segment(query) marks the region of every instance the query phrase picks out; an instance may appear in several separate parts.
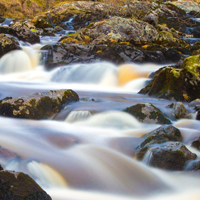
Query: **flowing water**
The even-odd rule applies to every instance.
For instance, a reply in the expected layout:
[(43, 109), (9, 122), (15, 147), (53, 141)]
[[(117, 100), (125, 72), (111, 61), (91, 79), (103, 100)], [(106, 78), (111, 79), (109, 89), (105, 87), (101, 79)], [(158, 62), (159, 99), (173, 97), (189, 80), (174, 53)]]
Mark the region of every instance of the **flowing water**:
[[(172, 111), (165, 107), (173, 102), (145, 96), (136, 93), (149, 82), (148, 75), (163, 66), (151, 64), (140, 65), (134, 64), (126, 64), (119, 66), (106, 62), (100, 62), (89, 64), (79, 64), (64, 66), (51, 71), (46, 71), (39, 60), (45, 59), (45, 52), (39, 50), (43, 44), (56, 42), (58, 37), (50, 38), (46, 37), (42, 39), (42, 44), (22, 46), (23, 51), (15, 51), (11, 52), (0, 59), (0, 98), (24, 96), (35, 92), (58, 89), (74, 89), (80, 97), (80, 101), (68, 105), (51, 119), (40, 120), (13, 119), (0, 116), (0, 145), (11, 152), (11, 158), (0, 157), (0, 162), (5, 169), (26, 172), (42, 187), (49, 193), (54, 200), (96, 200), (100, 199), (111, 200), (151, 200), (178, 199), (182, 200), (190, 198), (194, 200), (200, 199), (199, 185), (200, 181), (198, 173), (184, 172), (171, 172), (150, 167), (134, 158), (134, 150), (142, 141), (141, 136), (159, 127), (159, 125), (141, 123), (132, 116), (121, 111), (127, 107), (140, 102), (150, 102), (160, 109), (173, 120)], [(200, 135), (200, 122), (194, 119), (173, 121), (173, 125), (181, 130), (185, 144), (189, 144), (191, 140)], [(188, 148), (199, 156), (200, 154), (188, 145)], [(190, 109), (186, 103), (186, 108)]]

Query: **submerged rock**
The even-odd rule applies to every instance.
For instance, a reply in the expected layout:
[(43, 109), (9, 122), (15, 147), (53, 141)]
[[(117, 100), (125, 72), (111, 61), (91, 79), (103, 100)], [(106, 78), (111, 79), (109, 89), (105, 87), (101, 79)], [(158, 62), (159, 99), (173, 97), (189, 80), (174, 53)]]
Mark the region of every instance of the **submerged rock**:
[(191, 101), (200, 98), (200, 69), (199, 71), (200, 65), (200, 55), (194, 55), (196, 56), (192, 56), (188, 57), (184, 60), (182, 68), (168, 67), (167, 67), (160, 69), (154, 74), (153, 79), (146, 87), (142, 89), (139, 93), (157, 97), (180, 101)]
[(11, 199), (22, 200), (28, 199), (35, 200), (40, 200), (38, 199), (47, 200), (51, 200), (51, 197), (31, 178), (28, 175), (21, 172), (17, 173), (18, 172), (4, 171), (1, 170), (0, 173), (0, 199), (5, 200)]
[(36, 93), (32, 95), (19, 98), (15, 98), (9, 97), (6, 98), (1, 100), (0, 105), (0, 115), (10, 117), (18, 118), (35, 119), (43, 119), (51, 117), (51, 116), (59, 111), (63, 105), (69, 103), (78, 101), (79, 99), (78, 95), (72, 90), (62, 90), (52, 91), (53, 90), (46, 92)]
[(199, 171), (200, 169), (200, 160), (194, 160), (196, 161), (191, 161), (186, 165), (185, 170), (188, 171)]
[(170, 120), (166, 118), (162, 112), (157, 108), (153, 105), (149, 103), (145, 103), (141, 104), (137, 104), (133, 106), (129, 107), (125, 109), (125, 112), (127, 112), (136, 117), (139, 121), (147, 123), (164, 124), (171, 124)]
[(0, 34), (0, 57), (1, 57), (5, 54), (13, 50), (17, 50), (21, 49), (18, 42), (15, 38), (4, 34)]
[(178, 129), (173, 126), (169, 125), (164, 125), (153, 131), (149, 133), (144, 136), (146, 139), (137, 147), (136, 152), (136, 158), (140, 160), (143, 159), (143, 158), (145, 154), (148, 150), (149, 149), (153, 147), (158, 144), (164, 143), (170, 141), (177, 141), (181, 142), (182, 140), (181, 133)]
[(167, 142), (169, 143), (164, 143), (158, 147), (153, 148), (149, 149), (149, 150), (145, 159), (146, 159), (147, 163), (152, 166), (168, 170), (183, 170), (184, 168), (185, 163), (190, 160), (195, 160), (197, 157), (197, 155), (191, 152), (182, 144), (178, 142)]

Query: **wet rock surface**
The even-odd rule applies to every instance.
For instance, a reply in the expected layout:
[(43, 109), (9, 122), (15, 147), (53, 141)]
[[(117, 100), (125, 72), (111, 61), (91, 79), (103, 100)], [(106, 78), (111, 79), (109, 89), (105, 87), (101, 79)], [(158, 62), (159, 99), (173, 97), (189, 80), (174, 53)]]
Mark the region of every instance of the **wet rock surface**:
[(47, 200), (51, 200), (51, 197), (43, 190), (41, 188), (35, 181), (26, 174), (19, 172), (3, 171), (1, 168), (0, 175), (0, 198), (3, 200), (13, 199), (20, 200), (30, 199), (35, 200), (42, 199)]
[(0, 115), (10, 117), (18, 118), (35, 119), (43, 119), (48, 118), (55, 114), (60, 110), (63, 105), (69, 103), (78, 101), (79, 99), (78, 95), (73, 91), (71, 90), (58, 90), (56, 91), (52, 91), (37, 93), (34, 94), (26, 97), (16, 98), (8, 97), (4, 99), (1, 100), (0, 105)]
[(146, 87), (142, 89), (139, 93), (143, 94), (147, 94), (151, 96), (155, 96), (160, 98), (164, 98), (172, 100), (183, 101), (191, 101), (196, 99), (199, 98), (200, 85), (199, 72), (199, 67), (200, 67), (199, 63), (200, 55), (195, 55), (197, 56), (191, 56), (187, 58), (184, 60), (182, 68), (168, 67), (167, 67), (160, 69), (154, 74), (153, 79)]
[(185, 165), (187, 161), (191, 160), (195, 160), (197, 157), (197, 155), (191, 152), (182, 144), (178, 142), (171, 142), (167, 143), (164, 143), (158, 147), (152, 148), (149, 150), (147, 154), (148, 154), (146, 158), (145, 158), (147, 163), (152, 166), (168, 170), (183, 170)]
[(149, 103), (144, 103), (142, 104), (137, 104), (132, 106), (125, 109), (125, 112), (127, 112), (134, 116), (140, 121), (146, 123), (164, 124), (171, 124), (170, 120), (166, 118), (162, 112), (157, 108), (153, 105)]
[(21, 49), (18, 42), (15, 38), (4, 34), (0, 34), (0, 57), (1, 57), (5, 54), (13, 50), (19, 50)]
[(136, 158), (140, 160), (142, 160), (144, 157), (147, 151), (151, 148), (155, 146), (155, 144), (159, 144), (164, 143), (170, 141), (177, 141), (181, 142), (182, 140), (181, 131), (180, 133), (179, 129), (178, 129), (171, 125), (164, 125), (153, 131), (143, 136), (145, 139), (136, 149)]
[(172, 108), (174, 110), (173, 115), (175, 118), (176, 119), (191, 118), (190, 114), (189, 116), (189, 111), (185, 108), (184, 104), (180, 102), (176, 102), (178, 103), (173, 103), (167, 106), (168, 108)]

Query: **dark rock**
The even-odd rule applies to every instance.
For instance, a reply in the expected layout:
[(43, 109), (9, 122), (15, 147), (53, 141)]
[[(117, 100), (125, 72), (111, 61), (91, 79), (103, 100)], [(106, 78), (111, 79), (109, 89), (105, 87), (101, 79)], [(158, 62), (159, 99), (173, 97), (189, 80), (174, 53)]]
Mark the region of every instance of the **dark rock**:
[(168, 107), (173, 109), (174, 110), (173, 114), (175, 118), (175, 119), (190, 118), (188, 110), (187, 110), (183, 104), (184, 103), (178, 102), (177, 103), (173, 103), (167, 106)]
[(12, 98), (12, 97), (1, 100), (0, 105), (0, 115), (10, 117), (18, 118), (35, 119), (44, 119), (50, 117), (58, 112), (64, 104), (65, 104), (78, 101), (79, 99), (78, 95), (73, 91), (71, 90), (59, 90), (55, 91), (50, 91), (46, 92), (36, 93), (32, 95), (19, 98)]
[(198, 138), (191, 142), (191, 146), (195, 148), (200, 151), (200, 137), (198, 137)]
[(0, 164), (0, 171), (4, 170), (2, 166)]
[(182, 144), (178, 142), (167, 142), (169, 143), (164, 143), (158, 147), (153, 148), (149, 149), (147, 157), (145, 158), (148, 164), (152, 166), (168, 170), (183, 170), (184, 168), (185, 163), (190, 160), (195, 160), (197, 157), (197, 155), (191, 152)]
[(158, 25), (158, 16), (155, 14), (149, 14), (147, 15), (143, 18), (143, 22), (144, 21), (154, 26), (155, 27), (159, 26)]
[(45, 20), (46, 19), (40, 18), (39, 19), (38, 18), (34, 24), (36, 28), (42, 28), (43, 29), (48, 28), (52, 28), (54, 27)]
[(18, 42), (15, 38), (4, 34), (0, 34), (0, 57), (1, 57), (5, 54), (13, 50), (17, 50), (21, 49)]
[(153, 105), (149, 103), (145, 103), (141, 104), (137, 104), (133, 106), (129, 107), (125, 109), (125, 112), (127, 112), (136, 117), (139, 121), (147, 123), (164, 124), (171, 124), (170, 120), (166, 118), (162, 112), (157, 108)]
[(15, 200), (13, 199), (19, 200), (23, 200), (27, 199), (36, 200), (42, 199), (43, 200), (51, 200), (51, 197), (43, 190), (41, 188), (35, 181), (26, 174), (19, 172), (21, 173), (6, 171), (0, 171), (0, 199), (5, 200)]
[(199, 70), (200, 66), (199, 62), (200, 58), (200, 55), (194, 55), (196, 56), (192, 56), (188, 57), (184, 60), (182, 68), (180, 69), (172, 67), (166, 67), (161, 69), (156, 72), (154, 76), (152, 81), (144, 88), (138, 93), (144, 94), (147, 94), (151, 96), (154, 96), (167, 99), (181, 101), (191, 101), (195, 99), (200, 98), (200, 74), (199, 76), (200, 71)]
[(176, 49), (172, 48), (162, 48), (161, 51), (162, 52), (167, 63), (174, 63), (178, 62), (181, 58), (181, 55), (180, 54)]
[(155, 130), (149, 133), (144, 136), (146, 138), (137, 148), (136, 154), (136, 158), (140, 160), (143, 159), (143, 158), (145, 154), (148, 150), (149, 149), (157, 144), (158, 144), (170, 141), (182, 141), (181, 134), (181, 133), (178, 129), (173, 126), (169, 125), (164, 125)]

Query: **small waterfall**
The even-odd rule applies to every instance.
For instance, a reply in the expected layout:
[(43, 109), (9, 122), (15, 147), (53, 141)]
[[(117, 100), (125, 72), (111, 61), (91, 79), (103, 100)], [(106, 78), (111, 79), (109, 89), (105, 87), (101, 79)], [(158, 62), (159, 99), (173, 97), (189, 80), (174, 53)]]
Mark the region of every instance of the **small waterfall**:
[(105, 85), (105, 83), (108, 83), (112, 85), (116, 85), (117, 81), (117, 70), (116, 66), (110, 63), (106, 62), (97, 62), (99, 63), (83, 64), (79, 64), (71, 65), (63, 67), (56, 69), (52, 72), (51, 81), (56, 82), (75, 83), (84, 83), (97, 84), (101, 84)]
[(87, 119), (88, 118), (92, 115), (91, 114), (89, 111), (80, 110), (78, 111), (71, 111), (65, 120), (65, 121), (69, 122), (73, 122)]
[(67, 21), (62, 23), (66, 26), (67, 31), (68, 30), (74, 30), (73, 23), (74, 18), (72, 17)]
[(129, 114), (124, 112), (118, 111), (106, 111), (108, 112), (104, 112), (96, 114), (92, 116), (83, 122), (79, 122), (75, 123), (78, 125), (89, 126), (93, 126), (105, 128), (111, 128), (122, 129), (141, 128), (142, 125), (141, 124), (138, 120)]
[(11, 52), (10, 52), (4, 55), (0, 60), (0, 74), (6, 74), (10, 73), (19, 72), (29, 71), (33, 69), (34, 62), (32, 62), (29, 56), (26, 52), (20, 50), (16, 50)]

